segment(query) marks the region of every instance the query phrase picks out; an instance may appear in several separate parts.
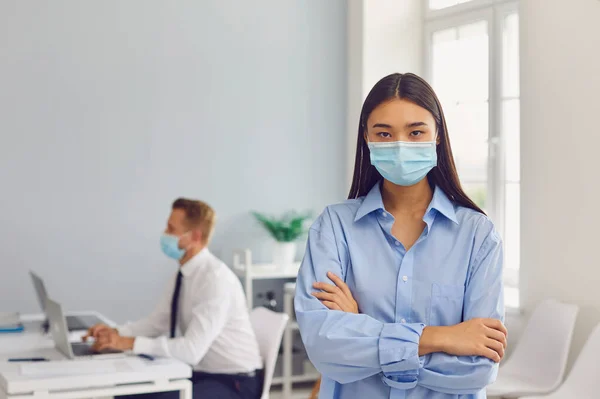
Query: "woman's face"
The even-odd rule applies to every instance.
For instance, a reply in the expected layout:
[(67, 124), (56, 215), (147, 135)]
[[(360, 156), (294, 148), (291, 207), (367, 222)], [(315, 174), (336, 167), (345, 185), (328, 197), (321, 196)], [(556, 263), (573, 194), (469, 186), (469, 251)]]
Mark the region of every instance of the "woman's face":
[(368, 118), (365, 135), (365, 139), (370, 142), (390, 142), (394, 141), (415, 142), (430, 142), (436, 140), (436, 127), (434, 119), (431, 113), (425, 109), (408, 100), (396, 98), (381, 104), (374, 109)]

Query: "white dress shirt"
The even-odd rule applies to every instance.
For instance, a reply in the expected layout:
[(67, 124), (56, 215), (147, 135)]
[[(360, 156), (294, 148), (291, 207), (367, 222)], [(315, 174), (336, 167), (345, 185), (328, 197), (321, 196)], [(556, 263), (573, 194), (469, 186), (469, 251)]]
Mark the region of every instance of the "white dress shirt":
[(232, 374), (249, 372), (263, 368), (256, 337), (250, 322), (246, 300), (241, 283), (232, 270), (205, 248), (182, 266), (180, 270), (183, 275), (179, 301), (177, 326), (183, 334), (172, 339), (166, 337), (170, 329), (171, 300), (174, 290), (176, 278), (173, 278), (153, 313), (144, 319), (118, 327), (119, 335), (136, 337), (133, 352), (175, 358), (193, 366), (195, 371)]

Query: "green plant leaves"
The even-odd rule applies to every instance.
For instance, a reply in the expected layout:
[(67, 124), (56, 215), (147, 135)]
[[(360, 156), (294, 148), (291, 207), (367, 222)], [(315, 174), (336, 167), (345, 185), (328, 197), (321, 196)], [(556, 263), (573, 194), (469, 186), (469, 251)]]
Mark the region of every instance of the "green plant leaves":
[(271, 217), (257, 212), (252, 212), (253, 215), (273, 237), (276, 241), (283, 242), (291, 242), (296, 240), (307, 232), (306, 223), (311, 216), (309, 213), (305, 214), (299, 214), (295, 212), (291, 212), (280, 218)]

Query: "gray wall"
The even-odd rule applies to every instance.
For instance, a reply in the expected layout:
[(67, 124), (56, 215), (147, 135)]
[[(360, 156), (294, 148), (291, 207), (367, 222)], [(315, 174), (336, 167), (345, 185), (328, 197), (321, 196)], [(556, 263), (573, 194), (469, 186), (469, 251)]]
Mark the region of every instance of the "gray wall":
[(248, 210), (279, 212), (291, 209), (312, 209), (318, 212), (325, 204), (341, 200), (345, 196), (346, 118), (346, 6), (344, 1), (214, 0), (192, 1), (42, 1), (2, 0), (0, 8), (0, 311), (38, 311), (26, 271), (32, 267), (46, 278), (50, 294), (70, 309), (98, 309), (119, 321), (140, 316), (151, 309), (168, 276), (177, 267), (162, 256), (157, 243), (173, 199), (180, 195), (204, 199), (216, 208), (220, 219), (211, 249), (229, 263), (232, 248), (251, 247), (259, 260), (269, 260), (270, 240), (248, 215)]

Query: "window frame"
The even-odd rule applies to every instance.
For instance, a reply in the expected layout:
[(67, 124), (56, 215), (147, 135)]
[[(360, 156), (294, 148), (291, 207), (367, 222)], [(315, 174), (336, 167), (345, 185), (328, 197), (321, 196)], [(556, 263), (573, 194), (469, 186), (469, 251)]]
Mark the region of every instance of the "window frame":
[[(495, 223), (497, 229), (503, 237), (505, 230), (505, 213), (506, 201), (505, 194), (506, 174), (506, 151), (504, 143), (502, 113), (503, 97), (502, 93), (503, 81), (503, 35), (504, 21), (510, 14), (519, 13), (519, 0), (474, 0), (437, 10), (429, 9), (429, 0), (423, 0), (424, 30), (423, 63), (424, 75), (427, 81), (432, 81), (433, 51), (433, 34), (438, 31), (485, 20), (488, 25), (489, 70), (488, 127), (488, 152), (486, 209)], [(504, 282), (507, 287), (519, 289), (518, 273), (510, 272), (504, 273)]]

